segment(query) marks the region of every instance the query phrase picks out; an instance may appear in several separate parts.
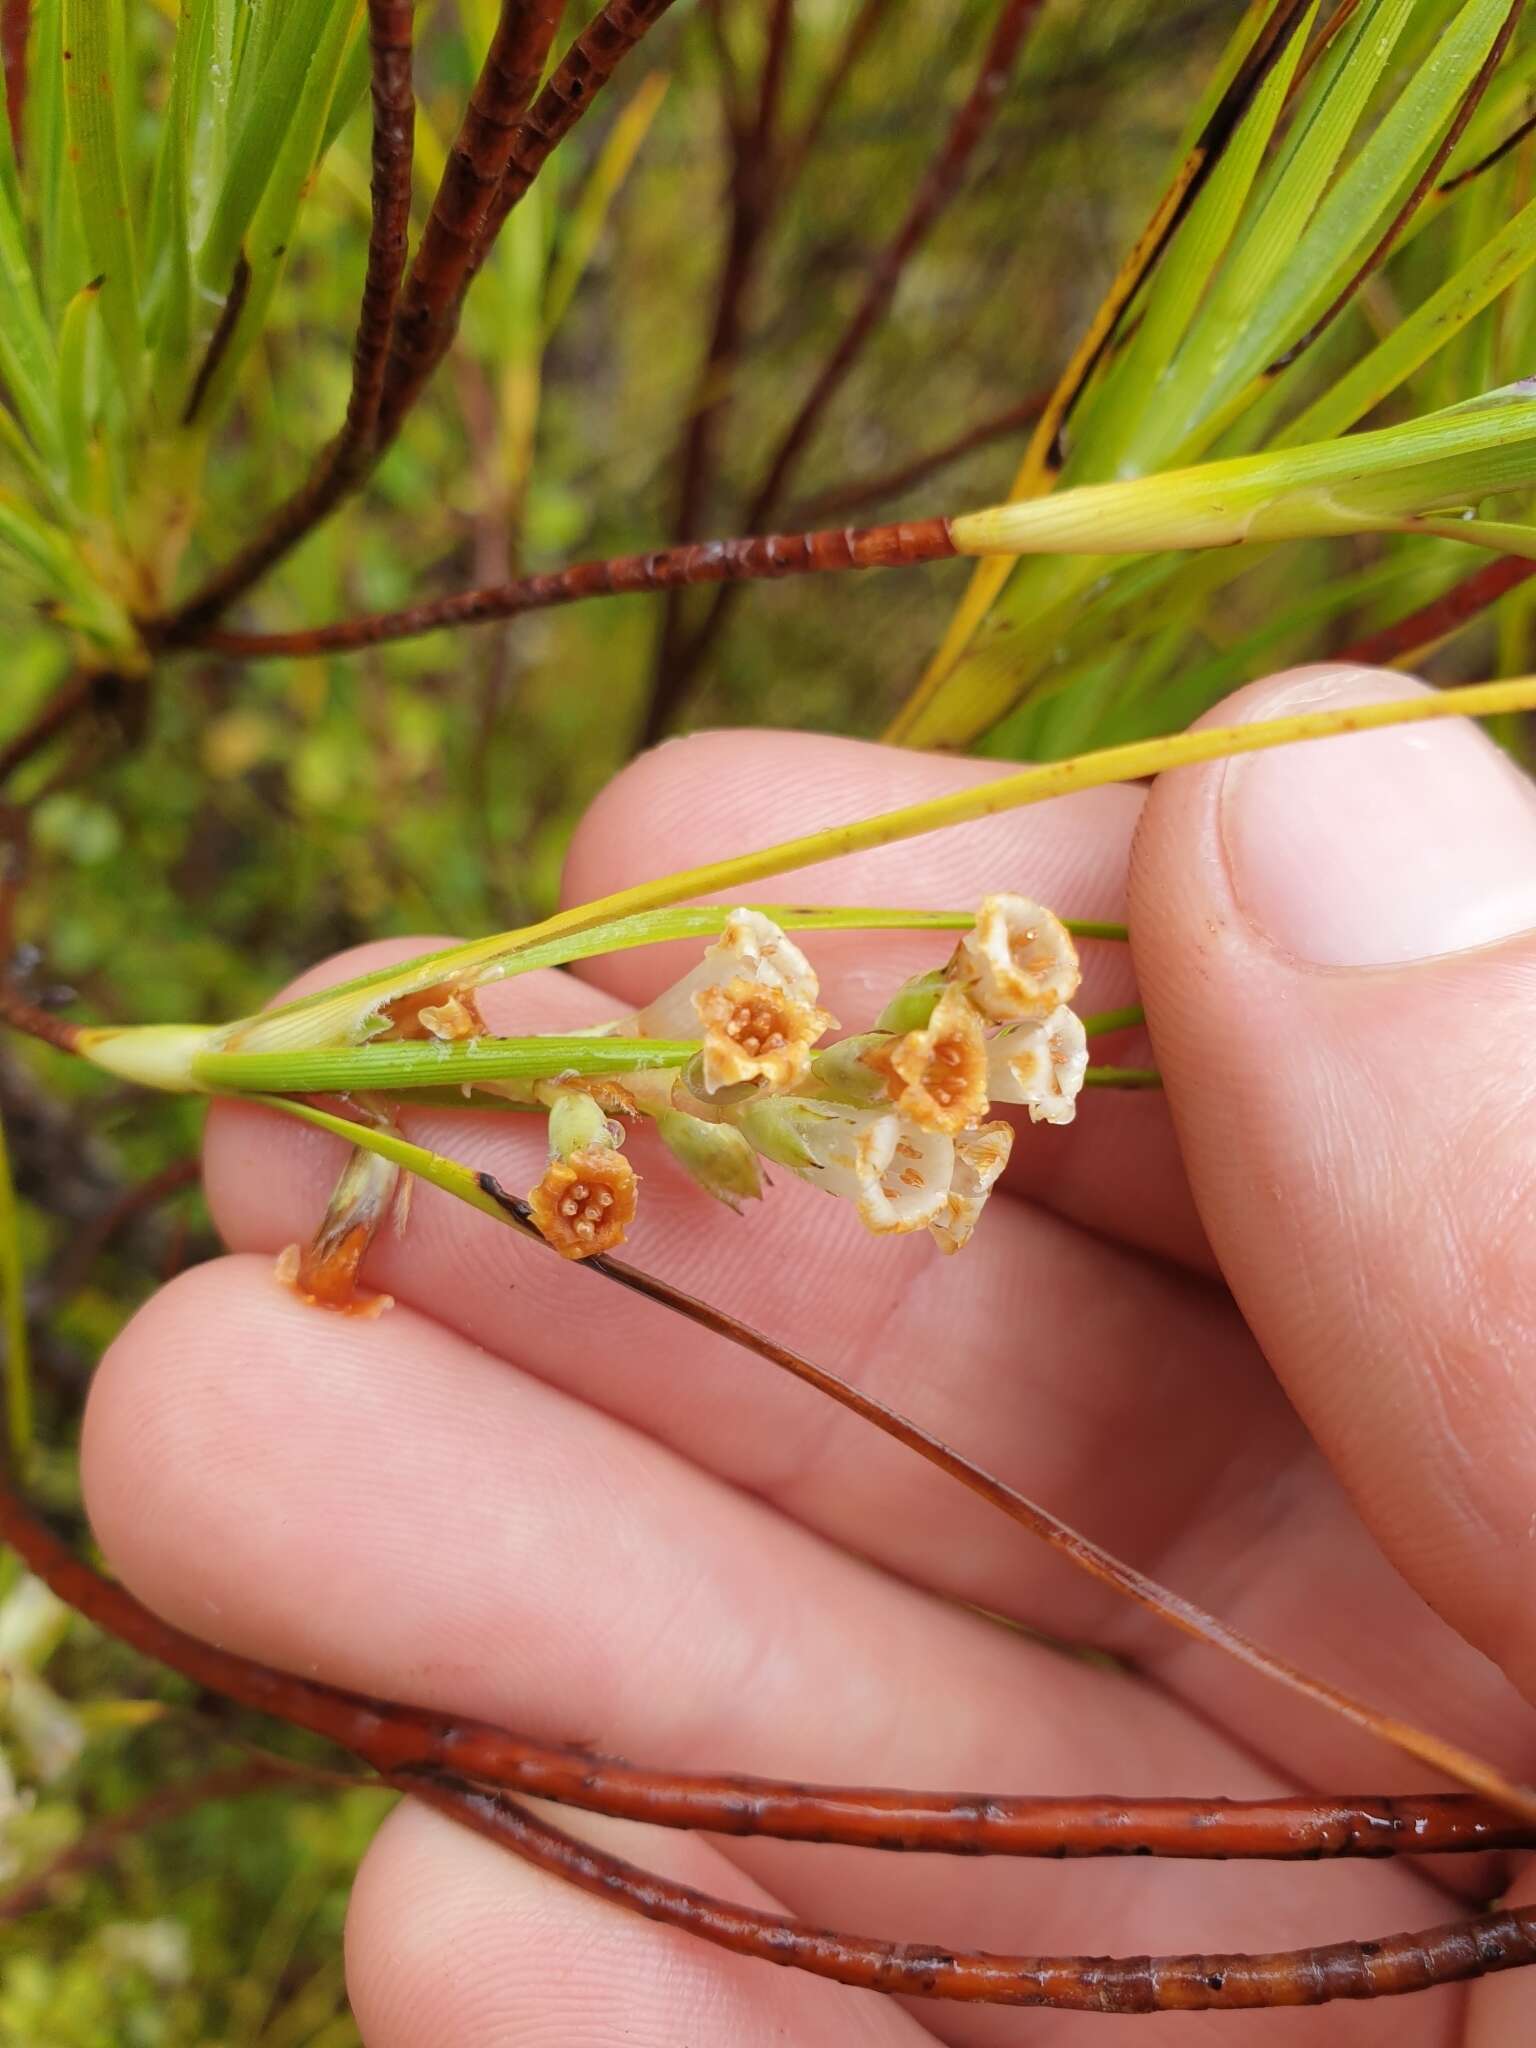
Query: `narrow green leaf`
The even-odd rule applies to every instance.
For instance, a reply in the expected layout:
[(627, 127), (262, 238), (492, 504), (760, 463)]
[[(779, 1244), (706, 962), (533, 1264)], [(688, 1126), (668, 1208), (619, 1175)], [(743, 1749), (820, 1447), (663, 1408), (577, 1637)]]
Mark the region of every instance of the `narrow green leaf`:
[[(324, 14), (317, 39), (307, 50), (295, 98), (286, 113), (278, 147), (271, 155), (244, 241), (250, 275), (241, 310), (208, 384), (199, 424), (212, 422), (226, 403), (244, 359), (263, 328), (270, 303), (283, 270), (300, 207), (320, 152), (346, 46), (361, 0), (322, 0), (318, 10), (311, 9), (310, 0), (297, 0), (289, 25), (313, 10)], [(269, 76), (278, 72), (291, 52), (291, 37), (286, 30), (267, 67)], [(241, 137), (231, 164), (230, 183), (252, 164)], [(255, 104), (257, 114), (268, 108), (265, 88)], [(224, 216), (222, 206), (210, 243)]]
[(172, 403), (173, 373), (190, 355), (192, 322), (193, 187), (191, 169), (195, 136), (210, 123), (217, 106), (220, 40), (229, 27), (227, 0), (184, 0), (173, 54), (171, 87), (163, 120), (155, 167), (145, 251), (147, 336), (155, 356), (154, 383), (167, 409)]
[(0, 379), (39, 457), (50, 467), (58, 467), (60, 455), (56, 358), (26, 246), (25, 230), (19, 204), (20, 192), (8, 122), (0, 119)]
[[(1359, 234), (1342, 243), (1337, 187), (1331, 197), (1326, 245), (1314, 232), (1324, 195), (1413, 10), (1414, 0), (1373, 0), (1345, 36), (1341, 61), (1294, 132), (1268, 194), (1262, 194), (1243, 238), (1222, 275), (1165, 388), (1155, 432), (1160, 453), (1176, 447), (1269, 360), (1305, 324), (1294, 304), (1314, 301), (1320, 254), (1325, 246), (1324, 283)], [(1304, 243), (1312, 249), (1304, 287), (1297, 272)]]
[(345, 1120), (311, 1104), (294, 1101), (281, 1096), (259, 1094), (250, 1098), (263, 1106), (329, 1132), (366, 1151), (373, 1152), (512, 1228), (517, 1226), (508, 1212), (480, 1184), (477, 1170), (416, 1145), (390, 1131)]
[[(1411, 76), (1362, 149), (1320, 203), (1309, 179), (1307, 214), (1315, 213), (1261, 292), (1226, 308), (1213, 333), (1196, 341), (1167, 395), (1167, 423), (1183, 422), (1168, 448), (1178, 446), (1301, 333), (1346, 277), (1410, 185), (1472, 83), (1508, 12), (1509, 0), (1468, 0), (1420, 69)], [(1249, 237), (1255, 242), (1266, 230), (1262, 216)]]
[(0, 1299), (6, 1350), (5, 1367), (7, 1434), (11, 1458), (19, 1464), (24, 1464), (33, 1446), (34, 1406), (17, 1198), (4, 1131), (0, 1125)]
[(68, 517), (68, 509), (60, 484), (43, 466), (39, 456), (15, 417), (4, 405), (0, 405), (0, 455), (9, 459), (14, 476), (23, 478), (60, 518)]
[(1391, 530), (1402, 520), (1536, 484), (1536, 387), (1522, 383), (1397, 427), (1110, 484), (1084, 486), (1049, 497), (958, 516), (950, 524), (962, 553), (1132, 553)]
[(82, 227), (75, 180), (71, 170), (65, 109), (64, 0), (35, 0), (32, 65), (26, 111), (27, 183), (31, 190), (39, 243), (39, 274), (48, 311), (53, 317), (94, 272)]
[[(267, 25), (257, 32), (241, 66), (241, 84), (232, 107), (232, 139), (228, 166), (209, 229), (199, 254), (198, 276), (205, 291), (221, 295), (228, 291), (237, 261), (280, 162), (291, 171), (291, 137), (306, 112), (312, 115), (314, 75), (328, 52), (331, 71), (318, 124), (302, 151), (304, 176), (313, 165), (329, 108), (340, 47), (355, 18), (357, 0), (292, 0), (285, 11), (264, 7), (256, 20)], [(248, 84), (248, 72), (258, 79)]]
[(1232, 237), (1273, 134), (1317, 12), (1315, 3), (1278, 63), (1274, 66), (1162, 263), (1133, 340), (1104, 383), (1080, 412), (1070, 474), (1075, 482), (1106, 476), (1124, 461), (1123, 452), (1209, 287)]
[(204, 1052), (193, 1057), (190, 1073), (196, 1086), (215, 1091), (311, 1093), (355, 1089), (386, 1091), (392, 1086), (452, 1088), (477, 1079), (549, 1079), (574, 1070), (590, 1075), (679, 1068), (698, 1051), (698, 1041), (551, 1036), (520, 1039), (486, 1038), (467, 1044), (401, 1042), (360, 1046), (268, 1052)]
[(354, 23), (334, 94), (319, 152), (321, 159), (327, 155), (368, 94), (371, 80), (371, 56), (365, 16), (360, 16)]
[(1477, 250), (1471, 259), (1278, 435), (1275, 446), (1292, 446), (1345, 432), (1453, 339), (1536, 260), (1536, 203), (1534, 199)]
[(66, 123), (86, 243), (101, 280), (102, 317), (111, 340), (113, 366), (132, 411), (136, 411), (142, 384), (143, 334), (140, 309), (138, 267), (122, 130), (131, 110), (123, 102), (128, 83), (123, 62), (122, 0), (63, 0)]
[(193, 21), (199, 31), (199, 46), (206, 57), (191, 80), (192, 92), (188, 107), (186, 157), (192, 246), (200, 249), (208, 231), (227, 168), (230, 136), (230, 113), (237, 59), (238, 29), (248, 9), (248, 0), (190, 0)]
[(91, 450), (99, 404), (100, 346), (99, 288), (93, 283), (75, 295), (66, 309), (60, 330), (59, 390), (63, 442), (72, 499), (83, 510), (93, 499)]
[(619, 115), (563, 227), (557, 257), (551, 269), (543, 305), (543, 330), (546, 338), (558, 327), (597, 245), (610, 210), (654, 121), (670, 82), (666, 72), (650, 72)]

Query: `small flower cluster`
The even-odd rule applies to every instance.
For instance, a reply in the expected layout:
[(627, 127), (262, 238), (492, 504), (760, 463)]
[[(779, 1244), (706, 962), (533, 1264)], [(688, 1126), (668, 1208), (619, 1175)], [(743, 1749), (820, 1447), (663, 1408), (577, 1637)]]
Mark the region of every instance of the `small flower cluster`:
[[(687, 1067), (477, 1085), (548, 1114), (548, 1164), (527, 1198), (533, 1219), (549, 1244), (568, 1259), (588, 1259), (621, 1244), (637, 1210), (638, 1179), (623, 1151), (626, 1123), (644, 1116), (697, 1184), (733, 1208), (763, 1193), (762, 1161), (781, 1166), (852, 1206), (867, 1228), (879, 1234), (927, 1230), (945, 1253), (964, 1246), (1009, 1158), (1014, 1132), (1006, 1121), (988, 1120), (994, 1103), (1021, 1105), (1035, 1122), (1070, 1123), (1087, 1068), (1087, 1036), (1070, 1005), (1081, 978), (1071, 934), (1049, 910), (1020, 896), (988, 896), (944, 968), (917, 976), (897, 990), (871, 1031), (820, 1044), (839, 1025), (820, 1004), (817, 975), (800, 947), (765, 914), (734, 910), (693, 970), (634, 1016), (609, 1027), (620, 1038), (698, 1042)], [(352, 1314), (376, 1314), (391, 1302), (356, 1285), (361, 1259), (388, 1216), (403, 1226), (409, 1182), (391, 1161), (361, 1148), (352, 1154), (311, 1245), (286, 1249), (277, 1276), (307, 1303)], [(477, 1042), (488, 1036), (470, 988), (449, 981), (397, 1000), (385, 1014), (392, 1038)], [(358, 1096), (352, 1105), (378, 1128), (394, 1128), (388, 1101)]]
[[(1020, 1104), (1036, 1122), (1070, 1123), (1087, 1066), (1087, 1038), (1071, 1006), (1081, 972), (1072, 937), (1050, 910), (1019, 896), (987, 897), (944, 970), (919, 976), (899, 990), (872, 1031), (816, 1048), (838, 1024), (820, 1005), (816, 972), (795, 942), (763, 913), (737, 909), (691, 972), (616, 1029), (625, 1037), (700, 1038), (700, 1051), (680, 1074), (645, 1073), (624, 1078), (635, 1110), (653, 1117), (663, 1142), (702, 1187), (732, 1206), (761, 1193), (760, 1161), (777, 1164), (853, 1206), (866, 1227), (879, 1234), (927, 1230), (946, 1253), (965, 1244), (1010, 1155), (1012, 1127), (988, 1118), (993, 1103)], [(568, 1257), (584, 1258), (619, 1243), (634, 1212), (634, 1174), (619, 1152), (623, 1128), (609, 1121), (573, 1076), (551, 1116), (550, 1167), (530, 1198), (545, 1236)]]

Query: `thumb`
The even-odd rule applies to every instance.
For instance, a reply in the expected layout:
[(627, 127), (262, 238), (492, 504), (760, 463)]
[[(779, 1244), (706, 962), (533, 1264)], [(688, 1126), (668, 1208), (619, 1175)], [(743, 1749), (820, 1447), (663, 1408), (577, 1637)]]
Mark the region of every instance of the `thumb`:
[[(1138, 972), (1192, 1187), (1217, 1257), (1270, 1362), (1388, 1554), (1426, 1599), (1536, 1697), (1536, 790), (1476, 727), (1458, 722), (1325, 740), (1166, 776), (1152, 789), (1133, 856), (1129, 912)], [(1424, 686), (1375, 670), (1320, 667), (1249, 688), (1213, 715), (1223, 724), (1407, 695)]]

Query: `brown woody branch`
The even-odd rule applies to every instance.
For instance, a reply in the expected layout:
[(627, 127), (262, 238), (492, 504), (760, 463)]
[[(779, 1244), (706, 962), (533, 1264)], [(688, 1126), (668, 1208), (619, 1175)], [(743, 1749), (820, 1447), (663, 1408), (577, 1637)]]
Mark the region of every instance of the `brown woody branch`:
[(1048, 389), (1041, 389), (970, 427), (952, 439), (898, 467), (832, 488), (795, 506), (793, 524), (804, 526), (898, 496), (922, 481), (926, 481), (965, 456), (1019, 431), (1040, 418), (1050, 394)]
[(458, 327), (464, 294), (524, 117), (533, 98), (564, 7), (564, 0), (503, 0), (498, 22), (403, 288), (391, 338), (379, 424), (380, 443), (387, 446), (450, 346)]
[(878, 526), (718, 540), (581, 563), (393, 611), (279, 633), (248, 633), (214, 629), (198, 635), (195, 644), (212, 651), (247, 658), (344, 652), (453, 627), (482, 623), (595, 597), (656, 593), (678, 586), (780, 578), (792, 575), (907, 566), (947, 558), (956, 552), (947, 519), (929, 519)]
[[(415, 340), (407, 342), (398, 369), (391, 354), (372, 432), (339, 488), (328, 482), (317, 484), (318, 505), (307, 507), (296, 532), (286, 533), (275, 551), (259, 541), (237, 576), (222, 573), (170, 618), (146, 624), (146, 638), (160, 646), (191, 643), (238, 596), (361, 481), (392, 440), (454, 337), (464, 294), (512, 208), (622, 58), (666, 10), (672, 0), (609, 0), (561, 60), (545, 89), (510, 130), (500, 178), (482, 209), (473, 170), (501, 154), (499, 123), (508, 117), (519, 75), (510, 43), (482, 73), (480, 115), (486, 117), (463, 164), (462, 207), (456, 205), (439, 220), (444, 260), (431, 259), (427, 313)], [(478, 236), (449, 299), (439, 304), (457, 242), (453, 227), (463, 228), (472, 217), (479, 222)], [(530, 0), (519, 20), (534, 24), (556, 9), (556, 0)], [(377, 5), (408, 5), (410, 0), (372, 0)]]
[(740, 1955), (801, 1970), (833, 1982), (888, 1994), (966, 2003), (1118, 2014), (1294, 2007), (1403, 1994), (1536, 1963), (1536, 1909), (1492, 1913), (1414, 1933), (1264, 1954), (1104, 1957), (1003, 1955), (836, 1932), (764, 1910), (724, 1901), (640, 1868), (550, 1825), (502, 1795), (441, 1773), (416, 1784), (416, 1797), (576, 1887)]
[[(414, 0), (368, 0), (373, 120), (370, 235), (362, 300), (354, 344), (351, 393), (343, 427), (317, 461), (307, 480), (273, 515), (256, 539), (203, 585), (165, 626), (161, 638), (174, 642), (214, 619), (310, 533), (361, 480), (370, 465), (381, 400), (390, 329), (406, 263), (414, 140), (415, 105), (412, 72), (412, 27)], [(189, 409), (196, 410), (196, 389)]]
[(1536, 563), (1519, 557), (1499, 556), (1459, 582), (1439, 597), (1396, 622), (1359, 640), (1332, 658), (1370, 665), (1385, 665), (1408, 658), (1453, 633), (1536, 574)]
[(864, 0), (848, 28), (834, 60), (826, 72), (811, 110), (797, 134), (788, 139), (781, 152), (779, 166), (780, 191), (785, 194), (794, 186), (819, 143), (832, 112), (849, 79), (886, 14), (888, 0)]
[[(825, 410), (855, 364), (890, 305), (908, 263), (955, 196), (978, 145), (991, 127), (1027, 33), (1043, 0), (1004, 0), (976, 78), (919, 184), (902, 222), (876, 259), (856, 307), (780, 441), (743, 523), (749, 530), (759, 530), (771, 520)], [(656, 674), (640, 741), (645, 745), (660, 737), (687, 696), (698, 669), (724, 623), (732, 598), (722, 589), (694, 634)]]
[(253, 1757), (159, 1787), (125, 1810), (102, 1819), (33, 1876), (0, 1893), (0, 1923), (19, 1919), (47, 1907), (61, 1884), (101, 1868), (113, 1859), (121, 1845), (152, 1829), (214, 1803), (247, 1797), (280, 1786), (313, 1779), (316, 1773), (279, 1757)]
[[(292, 1722), (351, 1750), (392, 1786), (411, 1793), (564, 1879), (729, 1948), (866, 1988), (968, 2001), (1120, 2012), (1308, 2003), (1395, 1994), (1536, 1961), (1536, 1912), (1491, 1914), (1418, 1934), (1257, 1956), (1108, 1959), (974, 1955), (814, 1930), (782, 1917), (729, 1906), (624, 1864), (529, 1816), (492, 1786), (510, 1785), (625, 1817), (884, 1847), (1061, 1854), (1065, 1837), (1048, 1831), (1060, 1819), (1090, 1854), (1140, 1847), (1143, 1822), (1167, 1849), (1221, 1831), (1235, 1853), (1297, 1853), (1298, 1829), (1310, 1848), (1343, 1854), (1389, 1848), (1484, 1847), (1529, 1835), (1484, 1803), (1438, 1794), (1426, 1802), (1228, 1802), (1006, 1801), (906, 1794), (635, 1770), (568, 1746), (551, 1749), (487, 1726), (355, 1695), (224, 1652), (172, 1627), (72, 1555), (0, 1475), (0, 1534), (61, 1597), (130, 1644), (223, 1696)], [(945, 1450), (940, 1463), (990, 1498), (1010, 1491), (855, 1389), (667, 1285), (603, 1259), (593, 1269), (716, 1329), (815, 1385), (836, 1385), (853, 1411), (884, 1415), (887, 1432)], [(524, 1234), (531, 1232), (528, 1208), (486, 1175), (480, 1181)], [(1511, 1787), (1522, 1809), (1531, 1798)]]
[[(776, 133), (793, 19), (793, 0), (774, 0), (758, 88), (755, 118), (747, 122), (739, 106), (740, 86), (731, 67), (719, 11), (708, 11), (721, 54), (721, 85), (731, 145), (728, 227), (715, 292), (715, 308), (702, 360), (687, 404), (677, 463), (678, 476), (671, 537), (675, 545), (698, 538), (716, 469), (718, 440), (730, 401), (730, 389), (740, 355), (749, 302), (765, 237), (782, 190), (776, 157)], [(657, 634), (651, 689), (653, 695), (677, 658), (683, 626), (683, 592), (676, 586), (667, 593)]]
[(576, 38), (515, 133), (508, 162), (471, 265), (471, 278), (489, 253), (508, 215), (529, 189), (548, 157), (574, 126), (622, 60), (666, 13), (673, 0), (608, 0), (586, 29)]

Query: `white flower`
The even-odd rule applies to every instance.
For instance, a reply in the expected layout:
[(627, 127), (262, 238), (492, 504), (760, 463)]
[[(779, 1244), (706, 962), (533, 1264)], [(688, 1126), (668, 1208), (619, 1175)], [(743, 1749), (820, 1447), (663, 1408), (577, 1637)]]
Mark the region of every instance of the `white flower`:
[(707, 949), (698, 965), (639, 1013), (628, 1028), (635, 1036), (704, 1040), (697, 1078), (692, 1084), (710, 1096), (741, 1083), (759, 1083), (776, 1092), (796, 1087), (808, 1071), (812, 1047), (837, 1021), (817, 1005), (819, 982), (806, 956), (770, 918), (742, 908), (729, 913), (720, 938)]
[(925, 1027), (905, 1031), (863, 1053), (863, 1062), (883, 1077), (896, 1112), (926, 1129), (954, 1133), (978, 1121), (988, 1110), (988, 1056), (980, 1014), (964, 990), (949, 983), (940, 995)]
[(740, 976), (721, 985), (702, 988), (691, 997), (697, 1015), (693, 1029), (703, 1037), (699, 1071), (706, 1096), (745, 1082), (762, 1082), (772, 1092), (784, 1092), (796, 1086), (809, 1070), (812, 1045), (837, 1023), (825, 1010), (804, 1003), (770, 983), (754, 983)]
[(951, 1184), (940, 1212), (930, 1219), (927, 1227), (942, 1251), (948, 1254), (956, 1252), (969, 1240), (989, 1196), (1008, 1161), (1013, 1139), (1012, 1127), (1000, 1120), (960, 1134), (954, 1140), (955, 1159)]
[(1071, 1000), (1081, 982), (1081, 971), (1074, 942), (1062, 922), (1045, 907), (1015, 894), (985, 897), (978, 910), (974, 928), (960, 940), (947, 973), (967, 990), (984, 1015), (995, 1024), (1042, 1018)]
[(756, 1149), (827, 1193), (852, 1201), (865, 1227), (879, 1234), (908, 1232), (922, 1227), (941, 1210), (948, 1197), (954, 1173), (955, 1140), (945, 1133), (926, 1130), (888, 1111), (766, 1095), (740, 1105), (729, 1114)]
[(693, 969), (643, 1008), (633, 1022), (634, 1036), (681, 1039), (697, 1035), (698, 1015), (693, 998), (703, 991), (739, 980), (780, 990), (795, 1002), (814, 1008), (819, 994), (818, 978), (804, 954), (780, 927), (762, 913), (740, 908), (729, 913), (720, 937), (709, 946)]
[(994, 1037), (988, 1048), (987, 1087), (993, 1101), (1026, 1105), (1032, 1121), (1061, 1125), (1072, 1122), (1090, 1057), (1082, 1021), (1064, 1004), (1042, 1019), (1005, 1028)]

